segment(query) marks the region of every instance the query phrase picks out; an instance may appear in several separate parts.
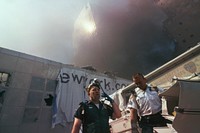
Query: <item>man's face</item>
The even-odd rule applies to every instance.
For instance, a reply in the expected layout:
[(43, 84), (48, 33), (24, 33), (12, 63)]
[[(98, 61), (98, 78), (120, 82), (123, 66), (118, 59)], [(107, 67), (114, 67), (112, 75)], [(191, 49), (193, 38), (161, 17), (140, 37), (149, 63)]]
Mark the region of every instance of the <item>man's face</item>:
[(137, 76), (134, 76), (133, 80), (138, 87), (142, 89), (146, 84), (146, 79), (144, 78), (140, 75), (135, 75)]
[(93, 100), (99, 100), (100, 98), (100, 89), (96, 86), (92, 86), (92, 87), (88, 93), (89, 97)]

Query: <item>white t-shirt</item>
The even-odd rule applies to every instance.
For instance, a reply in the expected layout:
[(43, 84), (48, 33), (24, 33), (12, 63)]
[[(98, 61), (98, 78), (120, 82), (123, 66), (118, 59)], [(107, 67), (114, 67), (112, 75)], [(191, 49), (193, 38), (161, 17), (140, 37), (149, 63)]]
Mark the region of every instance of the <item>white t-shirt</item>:
[(95, 104), (97, 108), (99, 108), (99, 104)]
[[(135, 91), (137, 96), (134, 98), (130, 97), (129, 100), (127, 107), (130, 108), (134, 108), (138, 110), (138, 115), (143, 116), (155, 114), (161, 111), (162, 109), (161, 99), (158, 95), (158, 92), (154, 90), (152, 90), (150, 86), (147, 86), (147, 89), (144, 91), (139, 88), (136, 88)], [(158, 90), (161, 91), (163, 90), (159, 88)]]

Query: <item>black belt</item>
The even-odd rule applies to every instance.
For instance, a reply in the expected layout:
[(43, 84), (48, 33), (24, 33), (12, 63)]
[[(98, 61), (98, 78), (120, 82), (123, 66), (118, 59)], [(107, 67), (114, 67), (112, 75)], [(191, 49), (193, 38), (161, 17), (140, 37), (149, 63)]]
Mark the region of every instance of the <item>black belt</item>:
[(149, 115), (141, 116), (141, 118), (153, 117), (159, 115), (161, 115), (162, 112), (160, 110), (158, 113)]

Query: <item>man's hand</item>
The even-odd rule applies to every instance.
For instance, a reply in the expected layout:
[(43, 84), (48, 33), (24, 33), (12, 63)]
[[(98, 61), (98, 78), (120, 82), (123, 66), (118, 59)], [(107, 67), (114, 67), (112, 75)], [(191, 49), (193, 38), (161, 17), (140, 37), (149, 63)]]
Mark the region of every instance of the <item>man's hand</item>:
[(103, 92), (101, 96), (105, 98), (107, 100), (111, 102), (109, 103), (113, 103), (114, 101), (111, 97), (104, 92)]

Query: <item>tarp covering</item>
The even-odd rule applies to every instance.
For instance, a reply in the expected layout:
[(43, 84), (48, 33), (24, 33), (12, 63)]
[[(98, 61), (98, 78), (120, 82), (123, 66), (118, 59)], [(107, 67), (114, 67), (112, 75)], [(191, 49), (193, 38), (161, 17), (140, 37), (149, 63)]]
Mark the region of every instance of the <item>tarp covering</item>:
[(127, 102), (126, 98), (127, 99), (126, 95), (123, 95), (122, 90), (123, 92), (123, 88), (119, 90), (110, 95), (118, 106), (120, 107), (118, 108), (122, 111), (126, 109)]
[(52, 127), (53, 127), (57, 124), (67, 125), (66, 124), (66, 122), (72, 122), (73, 120), (73, 116), (75, 111), (78, 107), (80, 102), (84, 101), (88, 99), (85, 89), (92, 80), (92, 79), (97, 78), (100, 80), (101, 84), (102, 87), (107, 94), (111, 94), (118, 90), (124, 86), (126, 86), (132, 82), (129, 81), (124, 79), (113, 77), (109, 77), (105, 75), (94, 72), (91, 72), (87, 70), (81, 69), (66, 68), (62, 68), (57, 78), (58, 82), (56, 90), (55, 95), (53, 106), (53, 114)]

